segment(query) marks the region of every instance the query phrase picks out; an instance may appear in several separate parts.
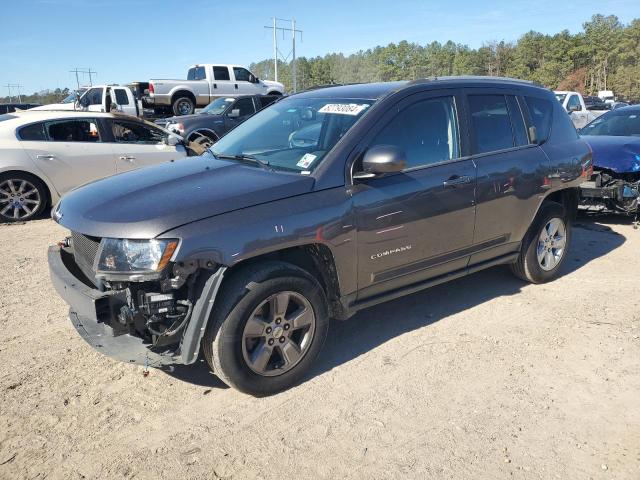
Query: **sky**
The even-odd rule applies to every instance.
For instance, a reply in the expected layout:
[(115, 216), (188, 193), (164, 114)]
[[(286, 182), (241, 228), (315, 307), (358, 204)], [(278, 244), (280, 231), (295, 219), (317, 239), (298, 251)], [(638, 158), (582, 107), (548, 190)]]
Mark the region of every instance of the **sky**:
[[(575, 34), (594, 13), (615, 14), (624, 24), (640, 16), (640, 3), (636, 0), (510, 0), (506, 1), (452, 0), (445, 1), (415, 0), (246, 0), (0, 0), (0, 97), (7, 94), (6, 83), (20, 84), (22, 93), (75, 86), (75, 75), (69, 72), (76, 67), (92, 69), (97, 72), (93, 83), (126, 83), (154, 78), (185, 78), (188, 66), (197, 63), (229, 63), (246, 65), (273, 56), (272, 33), (263, 26), (270, 25), (272, 16), (288, 19), (295, 18), (302, 35), (297, 42), (297, 55), (311, 57), (333, 52), (351, 53), (402, 40), (423, 44), (450, 40), (477, 48), (487, 41), (514, 41), (529, 30), (553, 34), (565, 29)], [(278, 38), (283, 54), (290, 53), (291, 38), (289, 33)]]

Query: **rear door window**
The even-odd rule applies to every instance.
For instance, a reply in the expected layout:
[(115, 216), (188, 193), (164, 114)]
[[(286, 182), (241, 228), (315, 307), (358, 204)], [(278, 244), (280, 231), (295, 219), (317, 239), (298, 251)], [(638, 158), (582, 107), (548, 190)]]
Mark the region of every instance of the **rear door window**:
[(201, 80), (206, 78), (205, 72), (205, 68), (202, 66), (196, 66), (198, 67), (193, 67), (188, 70), (188, 73), (187, 80)]
[(46, 141), (47, 139), (45, 130), (45, 126), (43, 122), (40, 122), (29, 125), (20, 128), (18, 134), (21, 140), (26, 141)]
[(474, 136), (474, 153), (478, 154), (507, 149), (514, 147), (514, 140), (505, 95), (488, 95), (469, 95), (468, 99)]
[(537, 140), (540, 141), (545, 141), (548, 139), (551, 127), (553, 112), (553, 105), (550, 101), (540, 98), (527, 96), (525, 99), (528, 109), (536, 130)]
[(59, 142), (89, 142), (94, 143), (100, 141), (100, 137), (97, 122), (91, 119), (64, 120), (51, 122), (46, 122), (46, 131), (50, 141)]
[(214, 65), (213, 70), (214, 79), (218, 81), (226, 81), (230, 80), (229, 70), (228, 67), (224, 66), (215, 66)]

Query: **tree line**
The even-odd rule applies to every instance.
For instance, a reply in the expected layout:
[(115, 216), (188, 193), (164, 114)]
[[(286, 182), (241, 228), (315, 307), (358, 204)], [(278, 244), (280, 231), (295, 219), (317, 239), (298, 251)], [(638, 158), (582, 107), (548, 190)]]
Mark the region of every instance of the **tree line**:
[[(490, 41), (476, 49), (451, 41), (445, 43), (435, 42), (424, 45), (403, 41), (362, 51), (349, 55), (334, 53), (312, 58), (301, 57), (297, 59), (296, 78), (299, 90), (321, 85), (364, 82), (404, 80), (453, 75), (479, 75), (504, 76), (536, 81), (550, 89), (577, 90), (584, 94), (596, 94), (600, 90), (612, 90), (621, 99), (640, 101), (640, 19), (635, 19), (626, 26), (614, 15), (606, 16), (598, 14), (585, 23), (581, 32), (572, 35), (567, 29), (551, 36), (530, 30), (514, 42)], [(273, 59), (266, 59), (250, 65), (251, 70), (261, 77), (273, 79)], [(292, 64), (279, 61), (278, 66), (279, 79), (289, 92), (292, 87)]]

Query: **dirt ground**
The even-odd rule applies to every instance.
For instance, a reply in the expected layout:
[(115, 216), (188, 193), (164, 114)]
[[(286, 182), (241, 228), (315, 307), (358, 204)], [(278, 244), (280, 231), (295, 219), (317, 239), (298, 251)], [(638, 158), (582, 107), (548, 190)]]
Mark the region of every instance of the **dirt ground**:
[(365, 311), (346, 323), (335, 322), (317, 365), (303, 384), (274, 397), (257, 399), (227, 388), (202, 364), (168, 374), (154, 369), (146, 378), (141, 367), (117, 363), (93, 351), (75, 332), (66, 317), (66, 307), (49, 283), (45, 246), (64, 237), (64, 231), (47, 219), (20, 225), (0, 225), (0, 478), (107, 479), (192, 479), (441, 478), (470, 479), (518, 478), (533, 479), (640, 479), (640, 316), (639, 307), (640, 233), (627, 222), (609, 218), (606, 225), (586, 220), (574, 232), (574, 242), (560, 280), (541, 286), (527, 285), (511, 276), (505, 268), (496, 268)]

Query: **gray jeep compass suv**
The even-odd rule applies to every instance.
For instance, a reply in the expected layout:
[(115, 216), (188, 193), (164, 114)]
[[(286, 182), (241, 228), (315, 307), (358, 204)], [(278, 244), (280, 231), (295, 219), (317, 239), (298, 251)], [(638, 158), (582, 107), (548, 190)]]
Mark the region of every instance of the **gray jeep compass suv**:
[(232, 387), (256, 395), (272, 394), (298, 382), (315, 359), (327, 335), (330, 318), (345, 319), (361, 309), (499, 264), (510, 264), (516, 276), (536, 284), (555, 279), (567, 255), (571, 234), (571, 220), (577, 206), (577, 187), (591, 172), (591, 153), (550, 91), (528, 82), (491, 78), (458, 77), (405, 82), (339, 86), (298, 93), (261, 111), (218, 141), (207, 154), (110, 177), (70, 192), (53, 210), (53, 219), (70, 230), (70, 236), (49, 249), (51, 277), (57, 291), (70, 305), (70, 318), (78, 333), (94, 348), (118, 360), (166, 368), (173, 364), (194, 364), (201, 351), (215, 374)]

